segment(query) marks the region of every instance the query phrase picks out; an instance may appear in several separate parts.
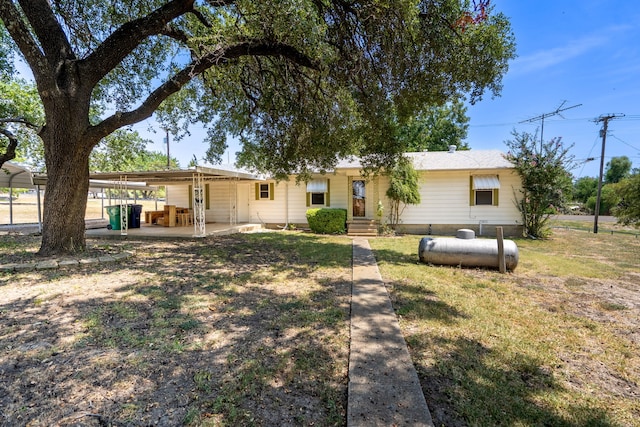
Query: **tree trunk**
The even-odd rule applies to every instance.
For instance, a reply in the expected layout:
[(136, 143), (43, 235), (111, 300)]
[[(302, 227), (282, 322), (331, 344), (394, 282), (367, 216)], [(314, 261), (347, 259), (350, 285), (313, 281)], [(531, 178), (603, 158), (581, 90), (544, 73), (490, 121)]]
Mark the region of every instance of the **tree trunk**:
[(48, 179), (45, 192), (42, 242), (39, 253), (43, 255), (70, 254), (86, 251), (85, 233), (85, 216), (89, 184), (89, 155), (93, 146), (92, 142), (86, 140), (85, 133), (86, 126), (78, 123), (81, 119), (72, 119), (68, 116), (61, 114), (49, 121), (47, 125), (40, 134), (44, 143)]

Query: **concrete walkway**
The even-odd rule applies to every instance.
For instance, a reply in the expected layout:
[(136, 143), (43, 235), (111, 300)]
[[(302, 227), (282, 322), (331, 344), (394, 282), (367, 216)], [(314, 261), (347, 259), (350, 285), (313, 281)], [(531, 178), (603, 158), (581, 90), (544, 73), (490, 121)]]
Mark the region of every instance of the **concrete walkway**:
[(410, 358), (409, 353), (368, 241), (362, 238), (356, 238), (353, 242), (353, 281), (351, 315), (351, 342), (349, 368), (347, 426), (434, 426), (414, 367)]

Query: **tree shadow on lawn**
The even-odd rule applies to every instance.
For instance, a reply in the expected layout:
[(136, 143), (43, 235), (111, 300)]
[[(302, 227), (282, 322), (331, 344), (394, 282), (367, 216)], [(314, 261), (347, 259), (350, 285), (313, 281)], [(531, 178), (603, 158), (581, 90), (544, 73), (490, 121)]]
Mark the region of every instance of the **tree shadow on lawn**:
[[(559, 404), (564, 410), (566, 415), (556, 413), (545, 405), (539, 397), (553, 393), (560, 396), (565, 389), (542, 362), (524, 354), (508, 355), (485, 346), (479, 341), (463, 337), (449, 339), (437, 336), (437, 333), (418, 328), (418, 332), (404, 332), (434, 423), (439, 426), (458, 427), (473, 425), (491, 426), (528, 425), (561, 426), (573, 427), (584, 426), (616, 426), (605, 409), (568, 402)], [(413, 285), (409, 279), (400, 281), (387, 281), (394, 308), (398, 315), (406, 318), (408, 322), (429, 320), (445, 325), (453, 325), (464, 319), (472, 319), (471, 315), (441, 300), (436, 292), (429, 290), (427, 285)], [(398, 266), (420, 263), (417, 258), (396, 250), (384, 249), (374, 251), (380, 261)], [(417, 326), (413, 323), (409, 331), (416, 331)]]
[[(211, 268), (217, 258), (203, 256), (204, 245), (179, 244), (180, 252), (170, 245), (165, 256), (119, 265), (129, 275), (135, 275), (131, 283), (111, 288), (108, 295), (68, 297), (64, 280), (93, 277), (88, 271), (35, 272), (31, 277), (40, 284), (50, 281), (54, 290), (43, 300), (40, 296), (18, 297), (0, 305), (0, 349), (0, 425), (25, 425), (32, 421), (48, 425), (172, 425), (209, 423), (283, 425), (343, 425), (345, 421), (348, 353), (350, 281), (342, 278), (307, 277), (303, 285), (312, 289), (300, 292), (295, 283), (286, 285), (276, 282), (276, 276), (295, 277), (297, 268), (310, 273), (319, 265), (345, 265), (331, 260), (317, 261), (308, 256), (294, 262), (291, 274), (281, 263), (290, 262), (297, 253), (294, 246), (268, 252), (269, 257), (281, 259), (270, 271), (261, 253), (247, 259), (258, 260), (252, 267), (244, 261), (221, 272)], [(224, 243), (232, 255), (264, 250), (264, 246), (245, 245), (246, 241), (257, 243), (259, 238), (226, 239)], [(337, 256), (346, 251), (341, 245), (316, 243)], [(173, 262), (190, 266), (189, 275), (166, 261), (169, 254)], [(104, 280), (113, 279), (112, 270), (104, 269)], [(188, 264), (194, 252), (199, 262)]]
[[(569, 401), (564, 404), (568, 417), (552, 412), (537, 397), (547, 394), (563, 392), (563, 388), (554, 378), (547, 368), (533, 358), (519, 353), (508, 361), (503, 360), (503, 355), (484, 346), (479, 342), (464, 338), (458, 338), (453, 340), (412, 337), (411, 341), (432, 342), (429, 344), (449, 350), (435, 356), (435, 363), (427, 365), (419, 362), (416, 366), (427, 401), (431, 409), (434, 420), (437, 425), (457, 426), (478, 425), (534, 425), (575, 427), (582, 426), (615, 426), (604, 409), (571, 404)], [(418, 353), (422, 349), (413, 349)]]

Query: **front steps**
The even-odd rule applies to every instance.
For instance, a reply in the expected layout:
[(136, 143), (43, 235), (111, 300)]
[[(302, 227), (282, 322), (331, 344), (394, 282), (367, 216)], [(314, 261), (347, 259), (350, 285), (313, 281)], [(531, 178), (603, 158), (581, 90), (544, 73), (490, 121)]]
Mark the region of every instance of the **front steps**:
[(347, 236), (353, 236), (376, 237), (378, 234), (378, 223), (376, 220), (364, 219), (354, 219), (350, 221), (347, 221)]

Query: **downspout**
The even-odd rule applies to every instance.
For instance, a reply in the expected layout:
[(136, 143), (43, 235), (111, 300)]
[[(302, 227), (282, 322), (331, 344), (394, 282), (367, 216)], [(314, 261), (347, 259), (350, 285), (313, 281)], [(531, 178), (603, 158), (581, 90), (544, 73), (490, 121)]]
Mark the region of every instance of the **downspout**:
[(41, 200), (40, 185), (36, 185), (37, 197), (37, 203), (38, 223), (38, 227), (39, 233), (42, 233), (42, 217), (41, 204)]
[(285, 220), (286, 222), (284, 228), (286, 231), (289, 227), (289, 199), (288, 182), (286, 182), (285, 191)]

